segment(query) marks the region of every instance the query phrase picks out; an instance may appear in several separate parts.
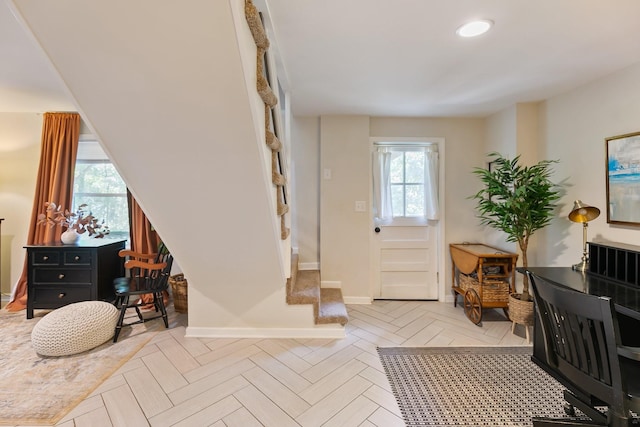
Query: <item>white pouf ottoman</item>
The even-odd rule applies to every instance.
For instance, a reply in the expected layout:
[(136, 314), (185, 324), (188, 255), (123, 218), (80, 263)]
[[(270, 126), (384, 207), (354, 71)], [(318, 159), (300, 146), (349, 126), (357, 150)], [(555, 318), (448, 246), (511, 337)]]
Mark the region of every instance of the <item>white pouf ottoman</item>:
[(32, 345), (37, 353), (44, 356), (62, 356), (80, 353), (97, 347), (113, 337), (120, 311), (113, 305), (107, 302), (97, 301), (85, 301), (66, 305), (47, 314), (34, 326), (31, 335)]

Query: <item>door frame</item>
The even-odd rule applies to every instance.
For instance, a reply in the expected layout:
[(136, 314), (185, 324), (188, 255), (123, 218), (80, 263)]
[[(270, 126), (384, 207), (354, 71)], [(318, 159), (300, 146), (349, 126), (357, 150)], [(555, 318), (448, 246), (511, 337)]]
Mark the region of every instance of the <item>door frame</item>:
[[(445, 234), (444, 236), (446, 214), (445, 209), (446, 202), (445, 197), (445, 137), (369, 137), (369, 200), (373, 201), (373, 178), (372, 156), (375, 144), (386, 143), (397, 143), (401, 144), (422, 143), (426, 143), (437, 144), (439, 153), (438, 170), (439, 213), (440, 217), (437, 226), (432, 227), (436, 230), (435, 234), (436, 242), (434, 246), (437, 248), (437, 275), (438, 301), (445, 302), (447, 294), (446, 283), (446, 262)], [(373, 246), (373, 230), (375, 226), (371, 209), (369, 211), (369, 257), (370, 261), (374, 259)], [(373, 269), (379, 267), (373, 265), (373, 262), (369, 262), (370, 270), (369, 297), (372, 302), (374, 299), (376, 282), (374, 284), (374, 279), (375, 275)], [(428, 221), (432, 225), (434, 221)]]

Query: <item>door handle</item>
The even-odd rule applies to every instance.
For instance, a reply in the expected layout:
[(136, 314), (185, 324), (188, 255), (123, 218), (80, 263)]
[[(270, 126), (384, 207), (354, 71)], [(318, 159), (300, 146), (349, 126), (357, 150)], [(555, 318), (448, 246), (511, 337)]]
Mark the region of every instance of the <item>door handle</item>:
[(380, 227), (375, 227), (374, 231), (377, 233), (379, 233), (381, 231)]

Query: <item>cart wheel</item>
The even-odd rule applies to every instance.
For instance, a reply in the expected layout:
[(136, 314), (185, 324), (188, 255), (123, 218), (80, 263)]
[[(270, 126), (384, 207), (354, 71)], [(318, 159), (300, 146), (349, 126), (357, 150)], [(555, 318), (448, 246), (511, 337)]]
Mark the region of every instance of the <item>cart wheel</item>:
[(482, 307), (480, 299), (476, 291), (472, 289), (468, 289), (464, 295), (464, 310), (465, 314), (468, 318), (472, 322), (477, 325), (480, 323), (482, 316)]

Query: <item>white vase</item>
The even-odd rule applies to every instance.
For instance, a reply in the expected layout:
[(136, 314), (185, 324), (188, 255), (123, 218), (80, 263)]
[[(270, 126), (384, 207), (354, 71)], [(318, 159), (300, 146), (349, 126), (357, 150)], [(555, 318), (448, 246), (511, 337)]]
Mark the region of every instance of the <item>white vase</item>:
[(72, 244), (76, 243), (80, 236), (74, 229), (68, 229), (62, 233), (61, 238), (62, 243), (67, 244)]

